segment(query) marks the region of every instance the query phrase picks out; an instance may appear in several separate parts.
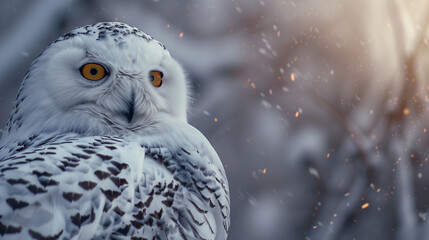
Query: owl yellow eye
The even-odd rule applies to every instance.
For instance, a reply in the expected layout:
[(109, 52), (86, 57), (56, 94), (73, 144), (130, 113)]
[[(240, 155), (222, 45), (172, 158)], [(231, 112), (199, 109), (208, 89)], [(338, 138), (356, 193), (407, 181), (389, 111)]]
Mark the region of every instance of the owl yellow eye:
[(106, 71), (104, 67), (102, 65), (94, 63), (90, 63), (83, 65), (80, 70), (83, 77), (84, 77), (89, 80), (96, 81), (100, 80), (105, 77), (106, 73)]
[(162, 85), (162, 81), (163, 73), (159, 71), (152, 71), (150, 72), (152, 83), (152, 85), (156, 87), (160, 87)]

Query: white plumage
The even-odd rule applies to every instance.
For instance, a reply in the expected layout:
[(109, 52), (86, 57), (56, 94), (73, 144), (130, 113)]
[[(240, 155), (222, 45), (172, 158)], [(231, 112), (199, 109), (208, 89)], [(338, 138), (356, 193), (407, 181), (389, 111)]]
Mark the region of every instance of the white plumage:
[(188, 124), (186, 118), (187, 94), (185, 73), (161, 43), (139, 30), (122, 23), (99, 23), (82, 27), (62, 36), (47, 48), (33, 63), (23, 82), (9, 120), (0, 142), (0, 239), (15, 239), (226, 239), (229, 225), (229, 189), (224, 169), (215, 151), (200, 132)]

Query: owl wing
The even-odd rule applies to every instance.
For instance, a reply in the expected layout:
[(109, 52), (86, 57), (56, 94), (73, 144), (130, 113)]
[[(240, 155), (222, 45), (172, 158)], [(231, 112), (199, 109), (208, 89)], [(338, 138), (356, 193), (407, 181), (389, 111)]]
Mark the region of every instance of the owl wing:
[(173, 134), (169, 132), (126, 139), (122, 137), (101, 137), (65, 138), (41, 145), (26, 148), (0, 162), (0, 237), (8, 239), (127, 239), (131, 236), (135, 239), (225, 239), (229, 223), (229, 192), (225, 174), (219, 159), (205, 138), (197, 131), (187, 127), (187, 131), (175, 131), (181, 134)]
[[(154, 213), (164, 211), (166, 217), (156, 223), (168, 225), (161, 227), (166, 230), (165, 235), (158, 235), (163, 239), (200, 239), (226, 239), (229, 226), (229, 190), (224, 169), (216, 153), (203, 135), (196, 130), (188, 129), (186, 134), (175, 140), (170, 137), (168, 142), (164, 142), (164, 147), (156, 147), (162, 145), (158, 139), (143, 142), (146, 152), (145, 164), (160, 165), (164, 167), (153, 167), (147, 169), (156, 169), (156, 171), (146, 171), (146, 185), (142, 188), (148, 191), (154, 191), (158, 199), (155, 203), (155, 207), (150, 211)], [(165, 169), (168, 173), (161, 171)]]

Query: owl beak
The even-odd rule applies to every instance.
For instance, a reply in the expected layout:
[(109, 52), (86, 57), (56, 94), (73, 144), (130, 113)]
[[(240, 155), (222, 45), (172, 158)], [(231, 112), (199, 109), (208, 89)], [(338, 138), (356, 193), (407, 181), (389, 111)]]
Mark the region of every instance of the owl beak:
[(135, 110), (135, 94), (133, 90), (132, 94), (131, 99), (128, 103), (128, 111), (124, 112), (124, 116), (125, 116), (129, 124), (130, 123), (131, 123), (133, 119)]

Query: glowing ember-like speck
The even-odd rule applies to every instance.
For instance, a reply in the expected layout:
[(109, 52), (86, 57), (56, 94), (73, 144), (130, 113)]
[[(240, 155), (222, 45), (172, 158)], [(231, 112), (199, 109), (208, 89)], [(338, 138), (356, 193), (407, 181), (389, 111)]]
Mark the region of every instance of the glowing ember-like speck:
[(409, 115), (410, 114), (410, 110), (408, 108), (404, 108), (403, 111), (404, 116), (405, 115)]
[(292, 74), (290, 75), (291, 81), (295, 81), (295, 74), (294, 73), (290, 73)]
[(364, 203), (361, 207), (361, 209), (365, 209), (369, 207), (369, 203)]
[(262, 172), (264, 174), (266, 174), (267, 170), (265, 167)]
[(180, 39), (181, 38), (183, 37), (183, 33), (181, 32), (179, 35)]
[(214, 122), (218, 122), (218, 120), (215, 116), (214, 121)]
[(351, 194), (349, 193), (345, 193), (344, 196), (347, 197)]
[(295, 114), (295, 117), (298, 118), (299, 117), (299, 113), (298, 110)]

